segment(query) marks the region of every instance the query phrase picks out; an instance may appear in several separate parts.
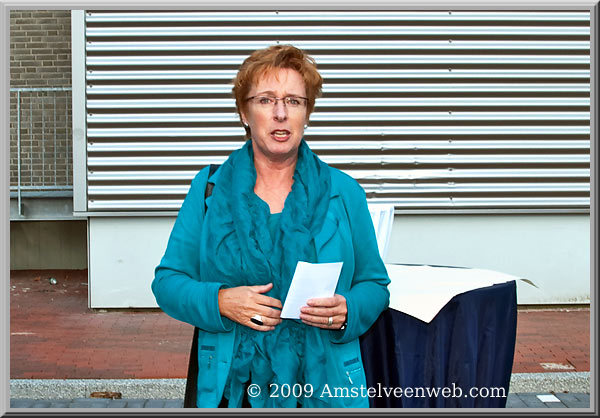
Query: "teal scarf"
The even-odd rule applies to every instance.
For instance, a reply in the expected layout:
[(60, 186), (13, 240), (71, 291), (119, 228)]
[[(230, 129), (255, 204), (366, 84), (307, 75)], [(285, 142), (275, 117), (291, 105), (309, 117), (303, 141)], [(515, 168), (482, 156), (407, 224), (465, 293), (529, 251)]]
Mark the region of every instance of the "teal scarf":
[(254, 193), (257, 173), (254, 166), (252, 144), (250, 139), (242, 148), (232, 153), (219, 170), (219, 180), (213, 189), (211, 203), (203, 226), (208, 229), (206, 239), (205, 270), (209, 276), (208, 281), (222, 282), (229, 286), (260, 285), (273, 282), (274, 286), (269, 295), (284, 302), (298, 260), (307, 261), (314, 236), (321, 230), (328, 208), (331, 182), (329, 167), (312, 152), (304, 140), (300, 144), (292, 188), (286, 199), (274, 239), (270, 235), (268, 225), (270, 211), (268, 205)]
[[(329, 167), (316, 156), (303, 139), (299, 148), (292, 188), (286, 199), (273, 239), (267, 226), (270, 214), (269, 206), (254, 193), (256, 174), (251, 140), (233, 153), (220, 168), (219, 179), (213, 190), (209, 209), (205, 218), (203, 235), (207, 250), (201, 257), (207, 280), (224, 283), (229, 287), (273, 283), (273, 288), (266, 294), (284, 302), (298, 261), (315, 262), (314, 236), (321, 230), (328, 209), (331, 183)], [(293, 385), (298, 382), (325, 382), (325, 351), (319, 336), (319, 329), (294, 320), (285, 320), (272, 331), (263, 332), (235, 323), (234, 355), (224, 394), (229, 400), (229, 407), (241, 407), (245, 384), (250, 380), (262, 388), (261, 396), (249, 399), (253, 407), (296, 407), (295, 397), (268, 397), (270, 383)]]

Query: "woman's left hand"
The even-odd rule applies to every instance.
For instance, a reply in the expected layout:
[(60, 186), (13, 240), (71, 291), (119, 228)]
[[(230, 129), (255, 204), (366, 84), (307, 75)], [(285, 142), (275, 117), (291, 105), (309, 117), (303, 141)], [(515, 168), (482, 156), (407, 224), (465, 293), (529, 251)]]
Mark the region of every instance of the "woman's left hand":
[[(347, 306), (345, 297), (336, 293), (333, 297), (325, 298), (315, 298), (307, 301), (307, 306), (301, 307), (300, 319), (306, 324), (325, 329), (340, 329), (347, 319)], [(331, 318), (331, 324), (329, 325), (329, 318)]]

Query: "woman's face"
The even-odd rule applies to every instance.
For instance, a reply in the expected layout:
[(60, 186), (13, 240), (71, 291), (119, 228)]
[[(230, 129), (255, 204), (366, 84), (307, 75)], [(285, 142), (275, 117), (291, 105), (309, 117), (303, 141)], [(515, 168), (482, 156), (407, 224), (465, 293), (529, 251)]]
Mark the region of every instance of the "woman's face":
[[(272, 161), (282, 161), (296, 158), (299, 145), (303, 136), (304, 126), (307, 121), (306, 106), (293, 107), (285, 105), (284, 100), (278, 100), (274, 106), (263, 106), (250, 99), (246, 104), (246, 110), (242, 112), (242, 120), (250, 126), (254, 154), (256, 158), (265, 157)], [(268, 96), (282, 98), (289, 96), (306, 97), (306, 90), (304, 81), (299, 73), (292, 69), (277, 69), (261, 78), (252, 87), (247, 97), (262, 96)]]

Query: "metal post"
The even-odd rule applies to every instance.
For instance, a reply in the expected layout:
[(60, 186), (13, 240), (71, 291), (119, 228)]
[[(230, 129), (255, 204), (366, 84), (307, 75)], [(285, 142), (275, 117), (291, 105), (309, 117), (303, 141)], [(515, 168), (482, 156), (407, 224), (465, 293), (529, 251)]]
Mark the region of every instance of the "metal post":
[(57, 140), (56, 123), (56, 92), (53, 96), (53, 100), (54, 128), (54, 186), (58, 185), (57, 184), (57, 154), (56, 150), (57, 144), (56, 145)]
[(69, 125), (68, 116), (68, 106), (69, 104), (68, 95), (65, 91), (64, 95), (65, 101), (65, 130), (66, 152), (66, 160), (67, 160), (66, 164), (65, 175), (66, 175), (65, 184), (68, 185), (69, 183), (68, 176), (70, 155), (71, 153), (69, 145), (70, 141), (69, 134), (68, 136), (69, 128), (68, 130)]
[(21, 99), (21, 92), (17, 90), (17, 113), (18, 111), (17, 120), (17, 151), (18, 181), (17, 187), (18, 207), (18, 212), (19, 216), (22, 216), (21, 197)]
[(46, 96), (43, 96), (42, 99), (42, 144), (41, 148), (42, 166), (42, 185), (45, 185), (45, 100)]
[(29, 114), (30, 122), (30, 131), (29, 135), (30, 139), (29, 165), (30, 173), (30, 185), (33, 185), (33, 158), (32, 160), (33, 154), (33, 110), (32, 106), (33, 98), (33, 94), (34, 93), (30, 94), (30, 116)]

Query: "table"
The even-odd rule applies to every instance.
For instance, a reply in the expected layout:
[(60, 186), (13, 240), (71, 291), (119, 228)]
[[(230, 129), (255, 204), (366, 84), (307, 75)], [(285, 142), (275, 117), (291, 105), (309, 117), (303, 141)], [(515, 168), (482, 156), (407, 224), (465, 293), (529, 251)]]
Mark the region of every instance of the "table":
[[(368, 387), (376, 389), (383, 397), (370, 397), (370, 406), (378, 408), (454, 408), (458, 407), (479, 408), (504, 408), (507, 397), (493, 397), (492, 391), (498, 389), (508, 397), (508, 392), (515, 347), (517, 314), (516, 307), (516, 285), (514, 281), (468, 291), (455, 296), (442, 309), (431, 322), (427, 323), (396, 310), (389, 308), (383, 312), (371, 328), (360, 339), (361, 349)], [(406, 393), (387, 396), (382, 388), (400, 388), (404, 391), (408, 388), (413, 388), (413, 394)], [(424, 389), (447, 387), (446, 392), (428, 396)], [(471, 388), (476, 388), (473, 397), (468, 393)]]

